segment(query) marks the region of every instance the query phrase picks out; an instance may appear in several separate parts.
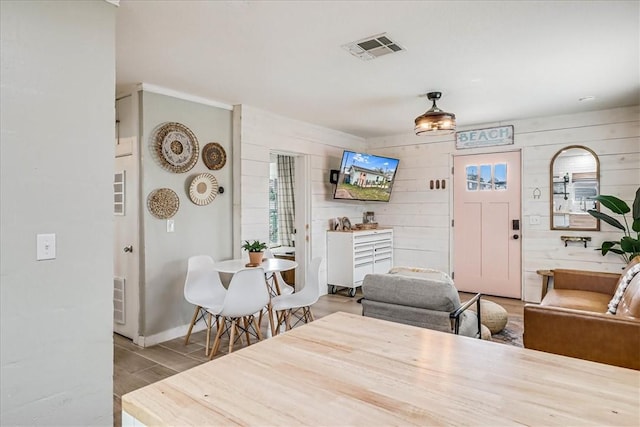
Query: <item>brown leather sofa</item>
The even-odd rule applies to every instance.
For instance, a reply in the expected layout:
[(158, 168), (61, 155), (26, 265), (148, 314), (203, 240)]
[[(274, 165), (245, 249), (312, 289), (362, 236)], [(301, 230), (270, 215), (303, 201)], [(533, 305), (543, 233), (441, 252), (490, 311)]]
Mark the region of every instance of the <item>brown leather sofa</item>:
[(554, 289), (548, 292), (540, 304), (526, 304), (524, 308), (524, 344), (526, 348), (639, 370), (640, 370), (640, 272), (635, 276), (624, 293), (615, 314), (607, 314), (608, 305), (614, 294), (623, 275), (634, 265), (640, 263), (640, 255), (631, 262), (621, 275), (617, 274), (588, 271), (558, 269), (554, 269)]

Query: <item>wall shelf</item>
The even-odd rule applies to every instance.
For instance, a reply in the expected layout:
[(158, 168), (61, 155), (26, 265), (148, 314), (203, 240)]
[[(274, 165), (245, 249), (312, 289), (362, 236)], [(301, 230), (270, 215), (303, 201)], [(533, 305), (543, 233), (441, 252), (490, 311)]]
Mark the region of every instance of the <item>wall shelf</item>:
[(591, 237), (587, 236), (560, 236), (561, 240), (565, 243), (564, 244), (566, 248), (569, 242), (580, 242), (584, 243), (584, 247), (586, 248), (587, 246), (587, 242), (591, 241)]

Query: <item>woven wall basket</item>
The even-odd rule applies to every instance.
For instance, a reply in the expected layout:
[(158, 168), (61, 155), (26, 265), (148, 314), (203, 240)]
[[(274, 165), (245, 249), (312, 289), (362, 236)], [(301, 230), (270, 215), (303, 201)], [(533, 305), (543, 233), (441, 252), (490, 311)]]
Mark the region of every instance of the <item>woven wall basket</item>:
[(152, 191), (147, 198), (147, 206), (150, 213), (155, 217), (161, 219), (167, 219), (173, 217), (177, 212), (179, 208), (179, 197), (174, 191), (168, 188), (161, 188)]
[(211, 170), (218, 170), (222, 168), (226, 163), (226, 153), (224, 149), (220, 144), (216, 143), (208, 143), (203, 147), (202, 154), (203, 161), (207, 168)]
[(212, 202), (215, 198), (218, 192), (218, 186), (216, 178), (212, 174), (206, 173), (202, 173), (193, 178), (189, 190), (189, 196), (192, 202), (198, 205), (206, 205)]
[(154, 150), (162, 167), (170, 172), (181, 173), (188, 171), (194, 167), (199, 157), (199, 147), (197, 139), (191, 130), (184, 125), (176, 122), (171, 122), (164, 124), (157, 129), (153, 137)]

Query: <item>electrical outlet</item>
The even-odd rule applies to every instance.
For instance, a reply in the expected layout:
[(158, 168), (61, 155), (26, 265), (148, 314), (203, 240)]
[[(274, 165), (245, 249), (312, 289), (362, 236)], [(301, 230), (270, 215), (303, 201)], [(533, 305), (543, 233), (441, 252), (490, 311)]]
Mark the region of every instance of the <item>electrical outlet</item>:
[(174, 221), (173, 219), (169, 219), (167, 220), (166, 229), (167, 233), (173, 233), (175, 230), (175, 226)]
[(530, 222), (529, 220), (530, 225), (540, 225), (540, 216), (534, 215), (533, 215), (529, 217)]

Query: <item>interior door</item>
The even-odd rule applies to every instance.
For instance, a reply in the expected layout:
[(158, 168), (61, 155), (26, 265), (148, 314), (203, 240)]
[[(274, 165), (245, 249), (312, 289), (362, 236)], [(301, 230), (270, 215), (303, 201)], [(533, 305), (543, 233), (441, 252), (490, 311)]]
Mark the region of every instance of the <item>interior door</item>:
[(454, 156), (454, 221), (453, 225), (454, 243), (454, 280), (458, 290), (515, 298), (521, 298), (521, 249), (520, 196), (521, 190), (520, 151), (500, 153)]
[[(138, 157), (137, 140), (135, 136), (123, 137), (135, 133), (132, 129), (128, 129), (124, 126), (116, 127), (116, 152), (113, 189), (114, 239), (114, 276), (113, 280), (114, 292), (114, 332), (127, 337), (137, 343), (139, 331), (139, 266), (140, 254), (138, 226)], [(136, 110), (132, 106), (132, 96), (117, 101), (117, 116), (122, 117)], [(126, 120), (121, 121), (126, 124)]]

